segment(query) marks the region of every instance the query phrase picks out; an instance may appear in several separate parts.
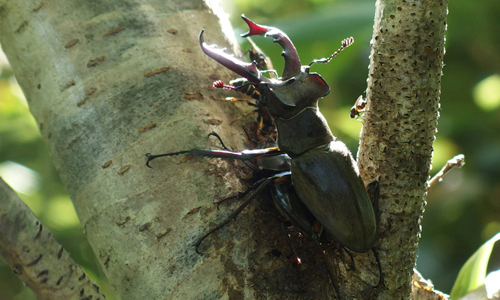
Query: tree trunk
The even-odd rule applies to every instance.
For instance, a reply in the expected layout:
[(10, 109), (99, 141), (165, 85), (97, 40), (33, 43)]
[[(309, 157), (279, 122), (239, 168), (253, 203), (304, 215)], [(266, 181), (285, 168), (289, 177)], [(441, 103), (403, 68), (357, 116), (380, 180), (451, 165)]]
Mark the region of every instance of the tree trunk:
[[(294, 268), (290, 260), (291, 254), (279, 228), (281, 220), (267, 199), (255, 201), (233, 222), (208, 238), (201, 247), (203, 255), (196, 254), (193, 245), (201, 235), (225, 218), (238, 204), (223, 204), (218, 211), (212, 201), (245, 189), (238, 178), (250, 175), (244, 164), (220, 159), (170, 157), (152, 162), (153, 170), (145, 166), (145, 153), (165, 153), (207, 146), (220, 147), (206, 136), (212, 131), (219, 133), (229, 148), (243, 150), (246, 137), (240, 127), (228, 123), (249, 108), (214, 100), (227, 96), (210, 88), (214, 79), (228, 80), (236, 76), (204, 55), (199, 48), (198, 34), (204, 27), (206, 42), (233, 49), (233, 35), (227, 21), (201, 1), (108, 1), (104, 4), (80, 0), (70, 2), (0, 0), (0, 39), (61, 177), (72, 200), (90, 243), (119, 299), (332, 299), (334, 294), (320, 256), (311, 241), (291, 235), (303, 262), (300, 268)], [(408, 298), (428, 174), (437, 114), (444, 36), (444, 20), (447, 2), (404, 2), (389, 5), (380, 0), (378, 4), (368, 90), (368, 105), (359, 156), (365, 182), (378, 177), (382, 187), (378, 249), (385, 277), (385, 285), (377, 290), (378, 272), (372, 253), (354, 255), (355, 270), (346, 252), (331, 245), (326, 249), (344, 297), (391, 299)]]
[(413, 269), (416, 261), (416, 252), (421, 229), (420, 222), (425, 205), (425, 199), (432, 155), (432, 145), (437, 124), (441, 80), (443, 63), (447, 8), (448, 1), (410, 1), (378, 0), (376, 4), (376, 12), (369, 71), (367, 94), (367, 105), (358, 156), (358, 163), (365, 181), (378, 179), (381, 187), (381, 196), (379, 202), (379, 233), (377, 246), (385, 276), (384, 287), (379, 295), (379, 299), (408, 299), (411, 289)]

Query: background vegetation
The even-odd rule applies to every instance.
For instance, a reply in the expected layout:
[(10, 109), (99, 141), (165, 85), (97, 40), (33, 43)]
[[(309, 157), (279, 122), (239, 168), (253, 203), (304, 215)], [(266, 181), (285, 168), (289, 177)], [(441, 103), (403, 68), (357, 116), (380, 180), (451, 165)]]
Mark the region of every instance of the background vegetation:
[[(432, 279), (437, 289), (449, 293), (461, 265), (482, 243), (500, 231), (500, 17), (500, 2), (496, 0), (483, 0), (480, 4), (464, 0), (455, 0), (449, 2), (449, 10), (444, 75), (442, 79), (441, 114), (434, 148), (433, 173), (437, 172), (448, 159), (459, 153), (465, 154), (466, 166), (447, 175), (444, 181), (433, 188), (427, 198), (428, 204), (424, 215), (417, 267), (424, 277)], [(308, 0), (278, 0), (274, 1), (254, 0), (238, 0), (226, 4), (225, 9), (231, 16), (235, 28), (239, 33), (243, 32), (245, 23), (238, 17), (242, 12), (258, 23), (278, 27), (287, 33), (295, 43), (303, 63), (309, 63), (312, 59), (328, 56), (339, 47), (343, 38), (354, 36), (355, 44), (327, 65), (315, 65), (313, 70), (323, 75), (333, 91), (321, 101), (321, 108), (335, 134), (356, 153), (361, 122), (349, 118), (349, 110), (358, 96), (365, 91), (374, 13), (374, 1), (362, 0)], [(29, 113), (26, 103), (5, 58), (0, 53), (0, 175), (11, 185), (77, 261), (107, 290), (96, 260), (86, 240), (71, 203), (62, 186), (38, 130), (37, 125)], [(36, 299), (13, 274), (9, 267), (0, 260), (0, 299)], [(272, 59), (276, 69), (281, 72), (283, 66), (279, 47), (269, 40), (253, 39)], [(490, 265), (491, 270), (500, 269), (500, 251), (495, 249)], [(242, 50), (248, 49), (249, 45), (243, 39)], [(206, 39), (210, 44), (210, 33), (206, 32)]]

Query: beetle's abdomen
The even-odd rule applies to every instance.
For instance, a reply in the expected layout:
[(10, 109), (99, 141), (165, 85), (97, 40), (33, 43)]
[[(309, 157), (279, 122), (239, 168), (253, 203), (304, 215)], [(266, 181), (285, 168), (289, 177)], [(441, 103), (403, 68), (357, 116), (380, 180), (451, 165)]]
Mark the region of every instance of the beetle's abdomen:
[(329, 233), (333, 235), (338, 242), (347, 248), (357, 252), (366, 252), (372, 248), (376, 237), (376, 221), (373, 208), (351, 153), (343, 142), (333, 141), (322, 149), (313, 149), (293, 159), (291, 168), (293, 184), (298, 195), (304, 203)]
[(289, 119), (275, 118), (275, 122), (278, 132), (278, 138), (277, 142), (280, 150), (288, 154), (293, 157), (301, 154), (309, 150), (317, 147), (321, 145), (326, 145), (335, 139), (331, 132), (326, 120), (316, 107), (308, 107), (294, 117)]

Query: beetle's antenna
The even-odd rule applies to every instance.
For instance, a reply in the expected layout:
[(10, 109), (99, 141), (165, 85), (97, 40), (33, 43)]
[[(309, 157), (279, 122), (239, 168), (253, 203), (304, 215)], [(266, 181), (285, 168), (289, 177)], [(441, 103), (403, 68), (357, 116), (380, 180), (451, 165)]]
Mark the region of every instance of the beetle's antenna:
[(281, 223), (281, 228), (284, 234), (286, 242), (287, 242), (288, 246), (292, 253), (294, 262), (296, 265), (300, 265), (301, 264), (301, 260), (298, 256), (295, 250), (288, 234), (285, 227), (285, 223)]
[(309, 65), (310, 66), (314, 64), (315, 63), (327, 63), (336, 56), (342, 51), (354, 43), (354, 38), (352, 37), (348, 38), (347, 38), (342, 41), (342, 46), (330, 56), (328, 58), (324, 58), (316, 60), (316, 59), (312, 61)]
[(213, 87), (218, 88), (233, 90), (235, 89), (235, 86), (231, 85), (225, 85), (222, 80), (218, 80), (214, 82), (213, 83)]
[(319, 251), (326, 268), (330, 278), (331, 283), (336, 293), (337, 297), (337, 299), (343, 299), (340, 295), (339, 288), (337, 283), (335, 280), (334, 275), (328, 263), (328, 261), (321, 246), (317, 236), (314, 233), (313, 238), (312, 238), (316, 246)]

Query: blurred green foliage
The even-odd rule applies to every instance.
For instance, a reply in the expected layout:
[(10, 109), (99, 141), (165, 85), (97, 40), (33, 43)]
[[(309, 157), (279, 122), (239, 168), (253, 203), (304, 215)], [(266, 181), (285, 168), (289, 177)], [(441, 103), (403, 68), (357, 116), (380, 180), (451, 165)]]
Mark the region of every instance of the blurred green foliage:
[[(441, 113), (434, 147), (433, 172), (437, 172), (449, 158), (459, 153), (465, 154), (466, 164), (464, 168), (452, 171), (428, 193), (426, 210), (422, 224), (423, 231), (418, 253), (417, 267), (426, 278), (430, 278), (438, 289), (449, 293), (460, 268), (470, 255), (484, 242), (500, 231), (500, 102), (500, 0), (483, 0), (480, 4), (464, 0), (455, 0), (449, 2), (449, 10), (444, 75), (442, 79)], [(239, 15), (243, 13), (258, 23), (280, 28), (290, 36), (298, 50), (304, 65), (316, 58), (326, 57), (339, 48), (342, 39), (353, 35), (355, 43), (326, 65), (313, 65), (314, 71), (320, 73), (331, 86), (332, 92), (321, 101), (321, 109), (331, 125), (334, 134), (356, 152), (361, 122), (349, 118), (349, 109), (357, 98), (365, 91), (374, 13), (374, 1), (362, 0), (339, 0), (335, 1), (317, 0), (302, 1), (296, 0), (238, 0), (224, 4), (238, 33), (247, 31)], [(57, 175), (35, 122), (31, 116), (11, 71), (0, 53), (0, 173), (18, 192), (35, 213), (50, 229), (58, 240), (103, 288), (105, 293), (109, 290), (76, 217), (71, 204)], [(35, 299), (32, 293), (20, 283), (9, 268), (0, 260), (0, 299)], [(283, 65), (279, 47), (268, 40), (258, 37), (253, 40), (271, 57), (276, 69), (281, 72)], [(495, 248), (490, 263), (491, 270), (500, 268), (500, 252)], [(242, 39), (242, 50), (249, 49), (249, 44)], [(210, 43), (208, 32), (205, 39)]]

